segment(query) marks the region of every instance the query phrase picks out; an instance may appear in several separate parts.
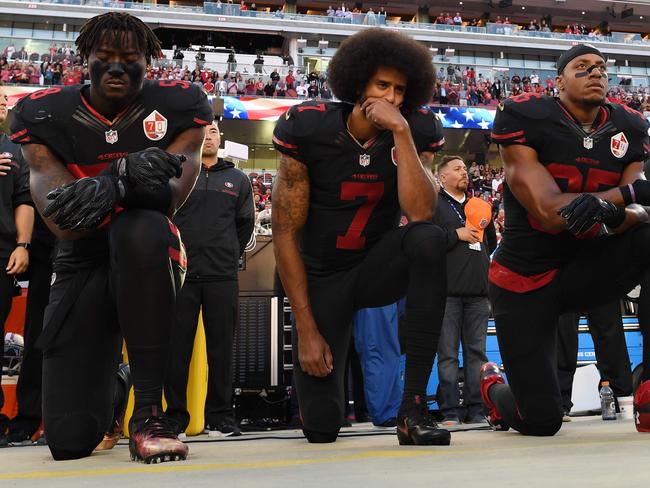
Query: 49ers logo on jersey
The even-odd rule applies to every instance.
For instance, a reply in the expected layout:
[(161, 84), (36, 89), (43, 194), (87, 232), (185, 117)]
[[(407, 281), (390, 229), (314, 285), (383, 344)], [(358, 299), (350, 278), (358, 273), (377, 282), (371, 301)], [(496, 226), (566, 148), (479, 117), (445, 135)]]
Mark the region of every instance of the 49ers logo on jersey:
[(612, 154), (617, 158), (621, 158), (625, 156), (626, 153), (629, 146), (628, 140), (623, 132), (621, 132), (611, 137), (611, 141), (610, 145)]
[(147, 138), (153, 141), (161, 140), (166, 135), (168, 123), (166, 118), (157, 111), (155, 110), (143, 120), (144, 132)]

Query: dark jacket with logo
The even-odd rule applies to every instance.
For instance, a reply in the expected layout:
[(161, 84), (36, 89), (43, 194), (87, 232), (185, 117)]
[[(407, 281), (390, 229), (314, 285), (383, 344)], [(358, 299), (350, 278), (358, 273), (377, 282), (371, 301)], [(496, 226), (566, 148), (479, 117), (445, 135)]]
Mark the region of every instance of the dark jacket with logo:
[(180, 230), (182, 240), (186, 247), (188, 262), (187, 281), (225, 281), (237, 279), (238, 262), (253, 232), (255, 215), (251, 184), (248, 177), (231, 163), (220, 160), (210, 168), (203, 166), (195, 186), (187, 200), (174, 217), (174, 222)]
[(16, 248), (16, 229), (14, 211), (17, 206), (24, 204), (33, 206), (30, 194), (28, 165), (22, 157), (20, 146), (14, 143), (4, 134), (0, 134), (0, 153), (12, 153), (11, 168), (6, 176), (0, 176), (0, 199), (1, 203), (0, 214), (0, 259), (7, 259)]
[(488, 288), (488, 280), (489, 256), (496, 247), (496, 233), (493, 221), (490, 222), (484, 232), (484, 238), (481, 244), (481, 251), (476, 251), (469, 248), (469, 243), (459, 240), (456, 229), (466, 226), (464, 208), (467, 198), (463, 204), (458, 202), (442, 189), (439, 194), (438, 202), (434, 219), (434, 223), (442, 228), (447, 236), (447, 296), (487, 296)]

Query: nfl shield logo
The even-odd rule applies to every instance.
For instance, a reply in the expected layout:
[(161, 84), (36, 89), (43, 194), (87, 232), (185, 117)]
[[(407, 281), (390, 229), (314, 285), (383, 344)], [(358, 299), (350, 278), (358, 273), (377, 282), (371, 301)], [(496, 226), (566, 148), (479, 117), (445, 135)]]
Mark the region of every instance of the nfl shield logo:
[(611, 141), (610, 145), (612, 154), (617, 158), (621, 158), (624, 157), (627, 151), (629, 144), (628, 140), (623, 132), (621, 132), (611, 137)]
[(167, 119), (155, 110), (143, 120), (143, 124), (144, 132), (147, 138), (153, 141), (157, 141), (162, 139), (165, 135), (167, 131)]
[(105, 139), (107, 143), (112, 144), (116, 143), (118, 140), (118, 135), (117, 131), (113, 130), (109, 130), (105, 132)]
[(235, 186), (230, 182), (225, 182), (225, 186), (228, 188), (232, 189)]
[(362, 167), (366, 167), (369, 166), (370, 162), (370, 155), (365, 154), (361, 154), (359, 158), (359, 163)]

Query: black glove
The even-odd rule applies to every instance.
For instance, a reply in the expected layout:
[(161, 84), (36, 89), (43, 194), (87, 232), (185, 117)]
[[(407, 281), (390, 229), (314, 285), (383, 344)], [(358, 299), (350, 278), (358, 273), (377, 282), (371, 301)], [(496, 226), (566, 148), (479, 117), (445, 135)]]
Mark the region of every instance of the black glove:
[(567, 220), (567, 226), (569, 231), (575, 235), (581, 234), (587, 231), (596, 223), (603, 223), (611, 228), (615, 228), (621, 225), (625, 219), (625, 208), (617, 206), (592, 194), (586, 193), (580, 195), (567, 205), (558, 210), (558, 214)]
[(138, 151), (130, 154), (113, 162), (110, 167), (110, 174), (120, 178), (125, 187), (127, 193), (130, 187), (144, 187), (150, 189), (156, 189), (166, 183), (173, 177), (179, 178), (182, 173), (182, 164), (187, 158), (183, 155), (177, 155), (169, 153), (159, 148), (153, 147)]
[(47, 199), (52, 201), (43, 212), (43, 217), (51, 217), (60, 229), (82, 230), (95, 229), (120, 201), (123, 196), (120, 192), (117, 177), (105, 175), (91, 178), (87, 177), (62, 186), (48, 193)]

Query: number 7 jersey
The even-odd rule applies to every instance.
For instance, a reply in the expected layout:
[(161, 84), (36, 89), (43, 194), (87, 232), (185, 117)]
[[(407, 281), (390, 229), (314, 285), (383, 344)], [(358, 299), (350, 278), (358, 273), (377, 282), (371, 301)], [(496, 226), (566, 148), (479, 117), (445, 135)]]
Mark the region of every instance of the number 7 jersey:
[[(618, 186), (625, 168), (631, 163), (644, 161), (650, 150), (648, 139), (648, 123), (640, 113), (621, 105), (607, 103), (601, 107), (589, 133), (581, 125), (558, 100), (547, 96), (526, 94), (506, 101), (499, 106), (492, 131), (492, 141), (502, 145), (522, 144), (536, 150), (539, 161), (553, 177), (562, 192), (570, 193), (599, 192)], [(522, 293), (542, 287), (552, 281), (559, 269), (575, 257), (584, 246), (592, 245), (600, 230), (598, 225), (583, 235), (576, 237), (567, 231), (546, 231), (515, 197), (506, 181), (504, 185), (503, 196), (506, 217), (504, 234), (490, 269), (489, 280), (500, 287), (515, 292)]]
[[(401, 213), (397, 193), (397, 161), (392, 132), (386, 130), (363, 144), (353, 138), (347, 130), (347, 119), (353, 108), (350, 104), (306, 102), (293, 107), (280, 118), (274, 131), (273, 142), (277, 150), (307, 165), (310, 183), (309, 213), (301, 235), (301, 253), (308, 273), (312, 275), (325, 275), (351, 268), (358, 264), (385, 233), (398, 226)], [(442, 148), (444, 141), (441, 124), (436, 117), (426, 106), (406, 115), (418, 154), (425, 152), (436, 152)]]

